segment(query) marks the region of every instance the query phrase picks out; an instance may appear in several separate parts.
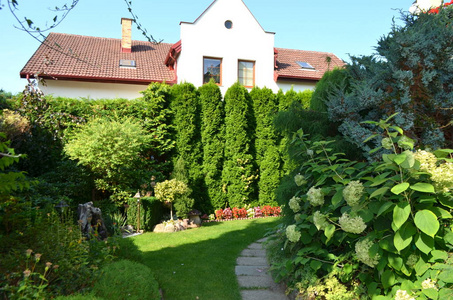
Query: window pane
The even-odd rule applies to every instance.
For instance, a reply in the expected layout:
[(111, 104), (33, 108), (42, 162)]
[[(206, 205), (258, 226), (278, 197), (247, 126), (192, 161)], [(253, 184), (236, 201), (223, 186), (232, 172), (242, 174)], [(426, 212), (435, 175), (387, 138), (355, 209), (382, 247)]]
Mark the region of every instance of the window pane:
[(245, 86), (248, 87), (253, 87), (254, 85), (254, 62), (240, 61), (239, 62), (239, 73), (238, 78), (240, 83)]
[(209, 83), (210, 79), (214, 79), (215, 83), (220, 84), (221, 84), (221, 59), (205, 58), (204, 57), (203, 83)]

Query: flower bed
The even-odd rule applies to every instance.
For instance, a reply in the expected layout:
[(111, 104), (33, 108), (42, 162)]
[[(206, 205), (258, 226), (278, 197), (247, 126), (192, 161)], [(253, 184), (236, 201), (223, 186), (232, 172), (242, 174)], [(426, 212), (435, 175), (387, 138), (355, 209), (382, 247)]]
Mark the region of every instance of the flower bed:
[(281, 215), (281, 208), (277, 206), (275, 207), (267, 205), (267, 206), (258, 207), (250, 208), (241, 208), (233, 207), (233, 209), (229, 208), (215, 210), (215, 214), (208, 215), (202, 216), (203, 222), (215, 222), (233, 220), (240, 220), (256, 218), (267, 217), (277, 217)]

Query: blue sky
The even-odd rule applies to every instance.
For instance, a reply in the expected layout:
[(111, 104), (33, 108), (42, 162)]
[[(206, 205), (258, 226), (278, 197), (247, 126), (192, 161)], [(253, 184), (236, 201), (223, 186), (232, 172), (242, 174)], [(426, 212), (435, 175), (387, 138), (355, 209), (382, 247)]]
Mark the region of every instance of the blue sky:
[[(414, 0), (352, 0), (342, 1), (326, 0), (322, 1), (308, 0), (243, 0), (266, 31), (275, 32), (275, 47), (332, 52), (347, 62), (349, 55), (369, 55), (373, 53), (378, 39), (390, 31), (393, 18), (398, 19), (400, 9), (407, 11)], [(157, 39), (167, 43), (173, 43), (179, 40), (180, 21), (193, 22), (214, 0), (160, 0), (132, 0), (134, 9), (142, 25)], [(80, 0), (78, 5), (53, 32), (115, 38), (121, 38), (120, 18), (130, 17), (124, 0)], [(15, 93), (22, 91), (27, 81), (19, 78), (19, 72), (40, 44), (26, 33), (14, 28), (16, 22), (6, 6), (0, 12), (0, 39), (0, 55), (2, 62), (0, 69), (0, 89)], [(63, 0), (18, 0), (19, 6), (18, 15), (28, 17), (41, 27), (45, 27), (45, 21), (51, 21), (55, 13), (47, 9), (68, 2)], [(143, 40), (141, 33), (134, 28), (132, 35), (133, 39)], [(0, 4), (6, 5), (6, 0), (0, 0)]]

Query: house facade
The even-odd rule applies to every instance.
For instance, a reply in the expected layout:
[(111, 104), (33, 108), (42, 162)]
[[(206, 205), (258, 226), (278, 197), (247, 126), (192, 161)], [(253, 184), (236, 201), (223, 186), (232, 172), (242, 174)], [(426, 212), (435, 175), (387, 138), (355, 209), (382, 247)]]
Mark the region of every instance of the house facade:
[(421, 12), (422, 11), (428, 11), (433, 8), (435, 8), (441, 6), (443, 2), (447, 2), (448, 1), (438, 0), (416, 0), (410, 8), (409, 11), (413, 14), (417, 14)]
[[(265, 31), (242, 0), (216, 0), (193, 22), (180, 22), (180, 41), (173, 44), (162, 43), (156, 44), (132, 40), (131, 33), (132, 20), (122, 19), (122, 39), (111, 39), (52, 33), (48, 36), (44, 44), (40, 46), (21, 72), (21, 78), (44, 78), (46, 85), (40, 87), (44, 93), (68, 97), (113, 98), (136, 98), (140, 96), (139, 91), (146, 89), (146, 85), (152, 82), (164, 82), (171, 84), (188, 81), (198, 87), (211, 80), (219, 85), (223, 93), (232, 85), (238, 81), (247, 88), (266, 87), (276, 92), (281, 89), (286, 91), (292, 88), (297, 91), (313, 88), (327, 70), (343, 66), (344, 62), (332, 53), (276, 48), (274, 44), (275, 33)], [(71, 49), (71, 54), (64, 50)]]

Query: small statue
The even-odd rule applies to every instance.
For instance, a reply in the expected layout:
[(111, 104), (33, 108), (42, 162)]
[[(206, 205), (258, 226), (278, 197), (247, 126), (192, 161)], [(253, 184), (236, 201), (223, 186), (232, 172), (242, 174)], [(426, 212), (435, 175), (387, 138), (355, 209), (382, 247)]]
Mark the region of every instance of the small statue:
[(88, 202), (84, 204), (79, 204), (78, 208), (78, 212), (79, 224), (83, 235), (89, 239), (93, 236), (97, 236), (98, 239), (107, 239), (107, 230), (105, 226), (104, 222), (102, 218), (102, 214), (100, 209), (93, 206), (93, 202)]

